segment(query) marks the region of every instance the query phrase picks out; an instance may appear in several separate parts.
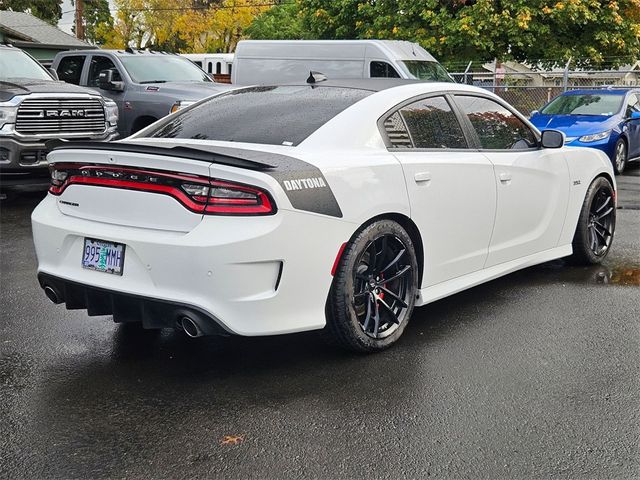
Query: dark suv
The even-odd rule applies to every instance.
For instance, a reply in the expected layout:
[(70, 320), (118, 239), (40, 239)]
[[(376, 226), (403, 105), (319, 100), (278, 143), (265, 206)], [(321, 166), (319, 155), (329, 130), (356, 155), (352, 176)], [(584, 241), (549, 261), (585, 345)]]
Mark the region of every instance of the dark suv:
[(52, 139), (101, 140), (111, 140), (117, 136), (118, 109), (115, 103), (92, 90), (61, 82), (30, 55), (17, 48), (0, 44), (0, 182), (2, 186), (42, 183), (47, 174), (45, 141)]
[(112, 99), (118, 106), (120, 114), (119, 131), (122, 138), (130, 135), (172, 112), (201, 99), (232, 88), (230, 85), (215, 83), (205, 72), (184, 57), (172, 54), (128, 49), (124, 50), (87, 50), (62, 52), (56, 55), (52, 65), (61, 80), (78, 85), (99, 89), (100, 93)]

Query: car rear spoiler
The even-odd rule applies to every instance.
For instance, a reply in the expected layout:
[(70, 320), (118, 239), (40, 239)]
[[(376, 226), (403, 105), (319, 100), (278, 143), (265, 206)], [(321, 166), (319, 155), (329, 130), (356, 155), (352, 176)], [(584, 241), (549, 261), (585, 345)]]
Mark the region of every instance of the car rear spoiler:
[(151, 144), (130, 142), (66, 141), (55, 139), (46, 142), (47, 152), (62, 150), (81, 149), (136, 153), (167, 156), (196, 160), (259, 171), (275, 169), (278, 165), (266, 161), (266, 156), (272, 161), (277, 155), (251, 150), (223, 147), (204, 145), (183, 145)]

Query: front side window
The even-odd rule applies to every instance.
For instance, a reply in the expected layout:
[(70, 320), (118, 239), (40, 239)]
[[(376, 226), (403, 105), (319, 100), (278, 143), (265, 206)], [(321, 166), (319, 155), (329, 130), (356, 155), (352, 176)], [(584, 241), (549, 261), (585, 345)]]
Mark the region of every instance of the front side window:
[(401, 78), (397, 72), (392, 65), (386, 62), (382, 61), (372, 61), (370, 64), (370, 78)]
[(401, 62), (414, 78), (427, 81), (450, 82), (454, 82), (453, 78), (448, 73), (442, 65), (437, 62), (433, 61), (408, 60)]
[(193, 108), (168, 117), (145, 135), (149, 137), (160, 138), (195, 139), (293, 146), (300, 143), (315, 131), (345, 109), (371, 94), (371, 91), (351, 88), (305, 86), (266, 86), (245, 88), (228, 92), (214, 97)]
[(502, 150), (537, 148), (538, 141), (534, 133), (524, 122), (508, 109), (494, 101), (483, 97), (455, 95), (456, 102), (467, 116), (478, 136), (482, 148)]
[(0, 81), (11, 81), (11, 79), (19, 78), (54, 81), (51, 77), (38, 62), (20, 50), (11, 48), (2, 48), (0, 51)]
[(419, 100), (400, 109), (399, 113), (407, 128), (414, 148), (442, 149), (453, 148), (467, 148), (467, 143), (462, 129), (455, 114), (444, 97), (440, 96)]
[(56, 70), (58, 74), (59, 79), (68, 83), (79, 85), (80, 83), (82, 71), (85, 60), (85, 56), (66, 56), (61, 59)]
[(156, 55), (138, 55), (135, 54), (118, 57), (131, 78), (136, 83), (144, 84), (149, 83), (182, 82), (211, 82), (211, 79), (199, 68), (192, 62), (185, 58), (174, 55), (154, 54)]
[(626, 118), (631, 118), (631, 114), (634, 112), (640, 112), (640, 102), (638, 96), (639, 95), (633, 94), (629, 95), (629, 96), (626, 113)]
[(595, 115), (610, 116), (620, 111), (625, 96), (619, 94), (603, 93), (596, 94), (574, 94), (560, 95), (542, 109), (539, 113), (547, 115)]
[(103, 56), (93, 56), (90, 64), (88, 78), (87, 82), (88, 86), (96, 87), (99, 86), (98, 79), (99, 79), (99, 75), (103, 70), (114, 69), (113, 81), (122, 81), (121, 77), (117, 69), (112, 60), (107, 57)]

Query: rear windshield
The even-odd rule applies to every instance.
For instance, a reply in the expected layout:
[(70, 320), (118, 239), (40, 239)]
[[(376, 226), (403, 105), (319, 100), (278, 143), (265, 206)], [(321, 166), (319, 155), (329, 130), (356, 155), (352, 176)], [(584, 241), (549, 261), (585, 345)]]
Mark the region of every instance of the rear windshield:
[(372, 93), (366, 90), (332, 87), (300, 86), (269, 86), (265, 87), (253, 87), (229, 92), (215, 97), (195, 107), (173, 116), (168, 117), (153, 130), (145, 132), (144, 136), (158, 138), (197, 139), (294, 146), (299, 144), (320, 127), (348, 107)]
[(614, 94), (574, 94), (559, 96), (542, 109), (540, 113), (550, 115), (603, 115), (610, 116), (618, 112), (622, 105), (624, 95)]

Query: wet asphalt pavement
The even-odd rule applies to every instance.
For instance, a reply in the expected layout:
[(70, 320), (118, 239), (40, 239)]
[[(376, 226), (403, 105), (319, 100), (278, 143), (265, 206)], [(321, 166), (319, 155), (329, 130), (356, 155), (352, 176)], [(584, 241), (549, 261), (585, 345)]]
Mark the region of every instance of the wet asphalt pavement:
[(524, 270), (417, 310), (401, 342), (390, 351), (368, 356), (348, 354), (325, 346), (316, 333), (266, 338), (189, 338), (177, 331), (146, 331), (115, 325), (109, 317), (93, 317), (50, 304), (37, 285), (29, 215), (41, 194), (27, 194), (1, 203), (0, 399), (0, 478), (242, 478), (345, 477), (588, 478), (640, 478), (640, 168), (620, 178), (618, 225), (613, 248), (603, 267), (567, 267), (560, 261)]

